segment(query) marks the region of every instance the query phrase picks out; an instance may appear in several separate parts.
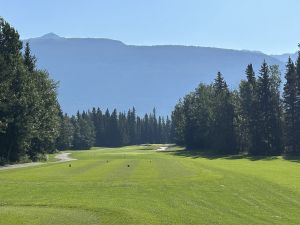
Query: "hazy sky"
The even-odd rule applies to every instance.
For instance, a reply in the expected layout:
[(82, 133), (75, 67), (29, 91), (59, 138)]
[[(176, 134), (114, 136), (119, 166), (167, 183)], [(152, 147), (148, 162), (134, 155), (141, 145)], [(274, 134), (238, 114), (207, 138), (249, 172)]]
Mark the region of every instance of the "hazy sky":
[(175, 44), (207, 46), (237, 49), (259, 50), (268, 53), (278, 53), (295, 52), (300, 41), (300, 0), (294, 0), (179, 0), (47, 0), (28, 0), (24, 1), (14, 0), (0, 0), (0, 14), (18, 30), (22, 38), (36, 37), (51, 32), (67, 37), (102, 37), (120, 40), (128, 44), (146, 45), (163, 44)]

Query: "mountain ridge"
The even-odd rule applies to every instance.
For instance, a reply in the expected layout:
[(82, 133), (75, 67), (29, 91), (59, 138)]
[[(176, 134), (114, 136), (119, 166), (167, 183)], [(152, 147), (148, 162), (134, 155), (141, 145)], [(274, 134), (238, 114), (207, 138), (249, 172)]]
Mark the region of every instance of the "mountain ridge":
[(215, 47), (205, 46), (193, 45), (173, 44), (163, 44), (145, 45), (131, 44), (127, 44), (119, 40), (115, 39), (99, 37), (64, 37), (52, 32), (49, 32), (39, 37), (35, 37), (26, 39), (24, 39), (25, 43), (27, 41), (31, 41), (49, 39), (53, 39), (60, 40), (58, 39), (67, 40), (78, 40), (82, 39), (97, 40), (104, 40), (121, 43), (124, 45), (128, 46), (137, 47), (188, 47), (203, 48), (214, 49), (231, 50), (235, 51), (248, 52), (262, 54), (270, 56), (275, 57), (283, 55), (287, 55), (290, 53), (276, 54), (267, 54), (261, 51), (255, 50), (250, 50), (244, 49), (238, 50), (240, 49), (226, 48)]
[(95, 106), (103, 109), (110, 108), (117, 108), (122, 111), (135, 106), (138, 112), (143, 113), (151, 111), (154, 106), (160, 114), (169, 115), (174, 105), (180, 98), (193, 89), (201, 82), (212, 82), (217, 72), (221, 71), (231, 87), (236, 88), (240, 80), (245, 77), (244, 72), (247, 64), (252, 63), (257, 72), (264, 59), (271, 64), (279, 64), (283, 72), (285, 63), (274, 57), (272, 57), (261, 52), (253, 51), (216, 48), (212, 47), (173, 45), (156, 45), (150, 46), (128, 45), (120, 41), (104, 38), (67, 38), (51, 33), (41, 37), (24, 40), (29, 41), (33, 53), (38, 59), (38, 68), (47, 69), (53, 78), (60, 81), (59, 94), (59, 99), (64, 111), (73, 114), (78, 110), (85, 110)]

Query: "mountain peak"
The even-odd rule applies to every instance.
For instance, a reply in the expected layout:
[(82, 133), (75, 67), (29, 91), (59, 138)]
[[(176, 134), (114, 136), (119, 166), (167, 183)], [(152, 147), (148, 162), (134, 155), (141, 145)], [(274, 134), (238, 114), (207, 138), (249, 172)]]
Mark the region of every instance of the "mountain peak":
[(58, 35), (52, 32), (51, 32), (49, 33), (48, 33), (40, 37), (42, 39), (58, 39), (63, 38)]

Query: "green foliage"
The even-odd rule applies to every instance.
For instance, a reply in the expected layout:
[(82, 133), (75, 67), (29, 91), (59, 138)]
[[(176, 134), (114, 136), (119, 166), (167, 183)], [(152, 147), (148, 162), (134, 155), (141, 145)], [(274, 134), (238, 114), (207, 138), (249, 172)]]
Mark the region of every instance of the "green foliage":
[(298, 57), (295, 65), (289, 57), (286, 67), (286, 73), (285, 77), (286, 79), (286, 83), (284, 87), (283, 99), (284, 105), (284, 114), (285, 130), (286, 152), (290, 154), (300, 154), (300, 142), (299, 138), (300, 132), (300, 51), (298, 51)]
[(280, 96), (279, 92), (280, 80), (280, 76), (278, 68), (274, 67), (268, 67), (267, 63), (265, 62), (261, 65), (260, 74), (257, 81), (257, 92), (258, 114), (258, 122), (256, 131), (259, 136), (258, 144), (256, 147), (259, 155), (278, 155), (282, 153), (281, 136), (281, 119)]
[(134, 108), (127, 111), (127, 113), (118, 113), (115, 108), (111, 114), (108, 109), (104, 113), (99, 109), (93, 108), (92, 111), (84, 112), (82, 114), (78, 112), (76, 117), (69, 118), (66, 114), (61, 120), (60, 136), (57, 141), (57, 145), (59, 150), (72, 149), (88, 149), (94, 146), (103, 146), (112, 147), (148, 143), (166, 143), (170, 142), (171, 130), (171, 122), (167, 116), (166, 121), (162, 116), (157, 120), (154, 109), (153, 113), (147, 114), (142, 118), (136, 116), (136, 112)]
[(73, 138), (74, 132), (74, 127), (72, 123), (70, 118), (69, 118), (66, 113), (64, 116), (62, 112), (60, 112), (60, 122), (59, 135), (56, 141), (56, 148), (59, 150), (71, 149), (73, 146), (73, 142), (74, 136)]
[(236, 141), (234, 123), (234, 118), (235, 118), (233, 101), (232, 97), (232, 93), (230, 92), (226, 83), (220, 72), (219, 72), (215, 81), (213, 85), (213, 89), (212, 114), (213, 119), (212, 124), (212, 148), (218, 150), (224, 154), (232, 154), (237, 153)]
[(292, 154), (300, 154), (300, 142), (299, 138), (300, 132), (300, 51), (298, 51), (298, 56), (296, 66), (293, 62), (290, 57), (286, 66), (286, 72), (285, 76), (286, 80), (284, 87), (283, 99), (285, 132), (285, 142), (286, 146), (285, 149), (287, 153)]
[(179, 102), (175, 107), (175, 109), (172, 114), (172, 133), (176, 143), (185, 145), (189, 148), (216, 149), (221, 153), (226, 154), (231, 154), (236, 152), (236, 148), (234, 124), (234, 118), (235, 114), (234, 111), (232, 94), (228, 89), (227, 85), (222, 76), (219, 72), (213, 85), (208, 85), (200, 84), (196, 90), (185, 97), (183, 102)]
[(281, 82), (279, 69), (277, 65), (268, 66), (265, 61), (260, 68), (260, 76), (256, 79), (252, 64), (247, 65), (246, 76), (247, 80), (241, 82), (238, 91), (230, 91), (221, 73), (219, 71), (213, 85), (208, 85), (200, 84), (196, 90), (185, 96), (184, 101), (180, 102), (176, 105), (172, 114), (172, 123), (173, 121), (172, 133), (174, 141), (178, 144), (183, 144), (189, 148), (212, 149), (216, 150), (218, 154), (234, 154), (247, 152), (252, 155), (280, 155), (283, 151), (283, 112), (280, 94), (280, 86)]
[(289, 152), (295, 152), (300, 144), (297, 137), (296, 132), (296, 112), (297, 90), (297, 77), (296, 70), (295, 66), (290, 57), (289, 56), (288, 62), (286, 66), (286, 75), (285, 73), (286, 82), (284, 86), (284, 91), (283, 95), (284, 101), (284, 107), (285, 111), (284, 114), (286, 133), (286, 137), (285, 135), (286, 141), (286, 150)]
[(30, 71), (28, 72), (33, 72), (35, 68), (36, 64), (36, 57), (31, 55), (31, 52), (30, 47), (28, 42), (26, 42), (24, 54), (24, 63), (28, 69)]
[(240, 151), (250, 152), (252, 154), (256, 154), (257, 149), (258, 149), (257, 145), (258, 135), (256, 131), (258, 125), (258, 114), (257, 93), (256, 95), (257, 89), (257, 83), (255, 75), (252, 65), (253, 64), (249, 64), (246, 70), (246, 74), (247, 80), (240, 83), (239, 91), (238, 95), (239, 99), (237, 101), (239, 106), (238, 113), (238, 117), (239, 121), (238, 124), (239, 129), (238, 131), (239, 135)]
[(87, 115), (84, 111), (81, 115), (78, 111), (76, 118), (74, 117), (73, 116), (72, 121), (74, 128), (74, 133), (73, 146), (71, 146), (75, 149), (90, 149), (93, 145), (94, 147), (95, 137), (95, 129), (92, 121), (88, 114)]
[(30, 55), (30, 49), (27, 43), (24, 56), (21, 53), (22, 43), (19, 39), (18, 33), (6, 22), (0, 18), (0, 100), (0, 161), (13, 162), (28, 157), (32, 160), (36, 160), (42, 154), (55, 150), (55, 142), (58, 135), (58, 128), (59, 124), (58, 117), (58, 105), (56, 91), (56, 83), (49, 78), (47, 72), (35, 69), (35, 57)]

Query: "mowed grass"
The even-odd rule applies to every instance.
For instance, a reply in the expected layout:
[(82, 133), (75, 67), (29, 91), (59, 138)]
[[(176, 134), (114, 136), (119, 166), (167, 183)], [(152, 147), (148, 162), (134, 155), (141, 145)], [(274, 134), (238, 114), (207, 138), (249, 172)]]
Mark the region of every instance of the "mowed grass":
[(82, 225), (105, 224), (109, 225), (136, 224), (150, 225), (155, 224), (215, 224), (284, 224), (295, 225), (300, 223), (300, 163), (296, 161), (289, 161), (281, 158), (256, 160), (244, 158), (237, 159), (224, 157), (214, 159), (201, 157), (182, 150), (171, 152), (156, 152), (158, 145), (153, 146), (134, 146), (112, 149), (102, 148), (85, 151), (73, 151), (71, 156), (79, 160), (62, 163), (50, 163), (34, 167), (0, 171), (0, 225), (7, 225)]

